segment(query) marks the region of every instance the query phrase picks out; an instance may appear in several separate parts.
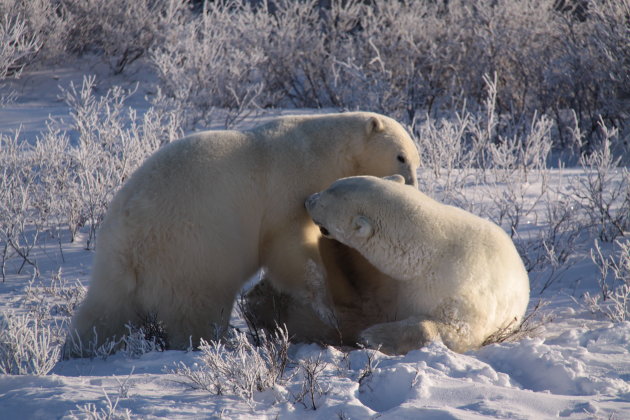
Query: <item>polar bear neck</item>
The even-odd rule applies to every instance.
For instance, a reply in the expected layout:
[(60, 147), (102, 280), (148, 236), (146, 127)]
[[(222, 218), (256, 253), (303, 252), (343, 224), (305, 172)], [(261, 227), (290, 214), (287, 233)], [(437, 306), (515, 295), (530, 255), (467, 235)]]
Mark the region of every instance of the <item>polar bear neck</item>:
[[(253, 130), (254, 139), (265, 143), (266, 159), (275, 169), (282, 168), (282, 173), (278, 173), (284, 184), (293, 179), (306, 186), (312, 178), (314, 184), (307, 187), (309, 194), (322, 189), (337, 179), (358, 174), (354, 158), (363, 150), (363, 135), (365, 120), (357, 114), (357, 118), (348, 118), (349, 114), (340, 114), (348, 124), (339, 124), (336, 117), (322, 118), (316, 115), (312, 116), (287, 117), (279, 119)], [(288, 149), (292, 149), (298, 153), (288, 154), (283, 152)], [(292, 162), (279, 162), (289, 158)], [(296, 156), (303, 156), (305, 159), (296, 159)], [(305, 179), (304, 174), (312, 174)]]

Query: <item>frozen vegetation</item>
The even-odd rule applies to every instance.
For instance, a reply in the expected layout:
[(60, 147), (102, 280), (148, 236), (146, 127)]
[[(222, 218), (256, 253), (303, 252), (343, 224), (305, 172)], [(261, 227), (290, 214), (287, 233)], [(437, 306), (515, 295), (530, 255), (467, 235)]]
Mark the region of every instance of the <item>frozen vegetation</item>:
[[(355, 1), (217, 1), (205, 4), (170, 0), (0, 0), (0, 418), (124, 419), (129, 418), (441, 418), (587, 418), (620, 419), (630, 417), (630, 29), (629, 0)], [(339, 348), (289, 342), (285, 330), (262, 332), (236, 309), (226, 340), (204, 342), (197, 351), (163, 351), (166, 337), (158, 319), (147, 318), (145, 325), (129, 325), (121, 351), (85, 346), (89, 359), (61, 360), (66, 323), (86, 292), (96, 236), (111, 197), (142, 160), (162, 145), (196, 129), (248, 126), (274, 115), (317, 112), (321, 109), (379, 111), (405, 123), (416, 139), (423, 163), (419, 178), (421, 191), (500, 224), (513, 238), (529, 272), (532, 291), (529, 317), (515, 336), (496, 335), (481, 349), (457, 355), (439, 343), (394, 358), (370, 349)]]

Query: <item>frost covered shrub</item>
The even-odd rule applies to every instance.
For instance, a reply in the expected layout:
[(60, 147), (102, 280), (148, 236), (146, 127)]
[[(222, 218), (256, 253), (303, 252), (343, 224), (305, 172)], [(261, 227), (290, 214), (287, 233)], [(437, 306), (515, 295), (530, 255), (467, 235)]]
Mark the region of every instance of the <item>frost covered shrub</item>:
[(0, 61), (0, 81), (8, 76), (19, 76), (24, 66), (36, 53), (40, 47), (38, 39), (32, 35), (28, 34), (26, 24), (17, 17), (12, 17), (6, 13), (0, 21)]
[(153, 324), (148, 323), (145, 319), (143, 325), (138, 326), (131, 324), (126, 324), (127, 333), (121, 337), (112, 337), (107, 339), (99, 345), (98, 336), (95, 329), (92, 339), (88, 342), (84, 342), (77, 336), (75, 332), (69, 331), (66, 337), (62, 356), (63, 358), (74, 357), (89, 357), (90, 359), (99, 358), (105, 360), (113, 354), (120, 352), (128, 358), (136, 359), (147, 353), (166, 350), (167, 345), (167, 338), (162, 323), (157, 321)]
[(160, 107), (176, 109), (186, 116), (186, 126), (193, 126), (199, 122), (210, 124), (216, 117), (216, 109), (228, 111), (220, 117), (224, 126), (230, 126), (264, 101), (261, 96), (264, 85), (260, 75), (263, 56), (255, 38), (261, 36), (260, 32), (268, 29), (271, 17), (268, 13), (256, 12), (251, 6), (234, 1), (205, 2), (202, 12), (193, 19), (181, 19), (178, 24), (168, 26), (163, 43), (158, 44), (151, 52), (151, 58), (160, 78), (159, 93), (154, 103)]
[(549, 115), (557, 127), (558, 143), (565, 147), (570, 139), (571, 109), (575, 110), (586, 137), (581, 147), (588, 149), (600, 113), (610, 125), (622, 127), (627, 121), (628, 71), (628, 0), (589, 2), (579, 20), (574, 14), (556, 9), (554, 0), (530, 0), (515, 2), (507, 0), (456, 0), (445, 2), (415, 1), (335, 1), (322, 8), (317, 0), (244, 2), (239, 0), (207, 2), (200, 14), (185, 17), (179, 24), (166, 27), (166, 41), (155, 44), (152, 60), (160, 75), (162, 94), (174, 104), (192, 113), (190, 123), (211, 121), (209, 117), (218, 108), (226, 108), (236, 115), (262, 107), (274, 106), (360, 108), (382, 112), (408, 124), (426, 114), (436, 117), (455, 108), (473, 112), (486, 98), (486, 75), (497, 74), (496, 112), (500, 120), (531, 121), (536, 113)]
[(552, 321), (552, 314), (542, 310), (549, 303), (544, 301), (539, 300), (535, 306), (525, 315), (519, 325), (509, 324), (505, 327), (498, 330), (485, 339), (482, 346), (498, 343), (519, 341), (527, 337), (535, 337), (539, 336), (543, 333), (545, 325)]
[[(0, 14), (4, 19), (4, 23), (0, 23), (0, 39), (10, 41), (0, 43), (0, 48), (21, 51), (18, 64), (22, 66), (36, 60), (40, 62), (56, 61), (70, 53), (77, 54), (92, 52), (99, 54), (110, 64), (114, 73), (121, 73), (126, 66), (143, 56), (154, 43), (162, 42), (165, 27), (175, 24), (178, 16), (190, 13), (189, 1), (183, 0), (168, 0), (164, 1), (144, 0), (33, 0), (26, 1), (16, 0), (0, 0)], [(6, 62), (0, 59), (1, 66)], [(13, 66), (15, 70), (21, 68)]]
[(62, 270), (58, 269), (56, 273), (53, 273), (49, 279), (42, 279), (42, 277), (33, 277), (26, 288), (24, 300), (22, 304), (23, 307), (28, 307), (30, 312), (38, 313), (37, 318), (43, 320), (52, 320), (55, 316), (70, 317), (78, 305), (82, 302), (86, 292), (86, 288), (78, 281), (70, 286), (67, 281), (62, 275)]
[(230, 394), (238, 396), (250, 402), (255, 392), (259, 392), (271, 388), (282, 379), (288, 362), (288, 353), (289, 341), (287, 329), (279, 328), (273, 335), (267, 335), (263, 332), (259, 335), (260, 341), (257, 346), (249, 339), (246, 333), (234, 330), (225, 342), (213, 341), (209, 343), (202, 339), (199, 348), (202, 353), (200, 357), (202, 365), (195, 364), (193, 368), (187, 366), (180, 362), (172, 372), (185, 378), (187, 382), (195, 388), (202, 389), (219, 395)]
[(349, 107), (347, 101), (347, 93), (358, 87), (341, 73), (339, 58), (352, 56), (355, 45), (352, 38), (360, 32), (361, 14), (368, 11), (359, 1), (330, 2), (330, 8), (317, 8), (320, 2), (316, 0), (295, 1), (283, 0), (274, 4), (273, 12), (267, 9), (266, 13), (273, 13), (273, 18), (260, 41), (261, 48), (264, 52), (261, 74), (264, 79), (267, 90), (280, 92), (282, 102), (297, 107)]
[(612, 146), (618, 136), (618, 130), (607, 128), (604, 122), (600, 120), (600, 126), (602, 141), (595, 151), (589, 154), (582, 154), (579, 162), (586, 174), (582, 177), (577, 177), (573, 184), (574, 192), (578, 203), (589, 219), (591, 228), (596, 230), (600, 240), (610, 242), (614, 241), (617, 237), (625, 235), (630, 228), (630, 172), (627, 168), (620, 165), (621, 157), (614, 157), (612, 150)]
[(71, 24), (71, 29), (69, 33), (68, 48), (75, 53), (95, 52), (104, 54), (105, 59), (109, 61), (115, 74), (123, 71), (127, 65), (142, 57), (152, 45), (164, 41), (164, 29), (177, 23), (178, 16), (189, 12), (188, 2), (184, 0), (167, 0), (163, 1), (145, 0), (61, 0), (67, 12), (68, 19)]
[(568, 128), (571, 124), (563, 115), (563, 110), (571, 109), (578, 113), (581, 129), (584, 133), (583, 150), (588, 151), (601, 139), (600, 118), (609, 126), (627, 130), (627, 110), (630, 103), (630, 50), (627, 46), (630, 38), (630, 26), (628, 22), (630, 15), (630, 0), (591, 0), (586, 3), (585, 19), (569, 19), (564, 16), (560, 21), (558, 38), (561, 43), (558, 52), (546, 66), (544, 90), (537, 92), (538, 110), (555, 115), (563, 140), (570, 136)]
[[(626, 0), (588, 2), (586, 18), (581, 21), (568, 14), (557, 11), (552, 0), (530, 0), (515, 2), (507, 0), (457, 0), (446, 2), (375, 2), (375, 6), (364, 13), (363, 30), (357, 33), (359, 46), (354, 50), (367, 55), (362, 59), (357, 53), (349, 59), (373, 85), (385, 82), (387, 91), (399, 101), (377, 108), (409, 122), (417, 112), (435, 113), (466, 101), (468, 106), (482, 103), (485, 97), (485, 75), (498, 74), (496, 113), (500, 116), (531, 119), (536, 111), (553, 117), (563, 139), (567, 141), (567, 110), (575, 109), (589, 143), (600, 114), (612, 125), (622, 126), (627, 118), (630, 52), (626, 46), (630, 35), (627, 19), (630, 14), (630, 3)], [(367, 92), (371, 90), (367, 84), (356, 92)]]
[(66, 46), (66, 36), (68, 25), (63, 9), (59, 2), (50, 0), (32, 0), (28, 1), (16, 0), (0, 0), (0, 80), (9, 74), (18, 75), (23, 68), (36, 60), (40, 61), (54, 60), (64, 55)]
[(34, 196), (36, 170), (27, 145), (19, 141), (19, 131), (11, 136), (0, 134), (0, 261), (3, 282), (5, 278), (8, 259), (18, 255), (22, 261), (17, 270), (19, 274), (26, 264), (37, 267), (30, 254), (36, 243), (41, 226), (38, 226), (41, 218), (36, 216), (31, 206)]
[(76, 409), (66, 414), (67, 418), (71, 420), (83, 420), (87, 419), (92, 420), (132, 420), (132, 412), (128, 409), (123, 409), (118, 412), (118, 406), (120, 397), (117, 397), (113, 402), (107, 394), (105, 394), (105, 405), (101, 409), (92, 403), (88, 403), (81, 405), (77, 405)]
[[(499, 224), (508, 223), (507, 230), (514, 232), (518, 227), (531, 192), (518, 189), (529, 188), (529, 181), (538, 181), (545, 173), (552, 145), (551, 132), (552, 123), (544, 116), (534, 115), (531, 121), (518, 123), (500, 124), (496, 110), (497, 94), (497, 81), (486, 78), (487, 96), (483, 107), (475, 113), (464, 111), (449, 119), (437, 119), (427, 118), (423, 121), (416, 119), (413, 127), (422, 162), (423, 175), (419, 182), (424, 183), (423, 190), (437, 191), (441, 200), (474, 210), (461, 194), (464, 187), (474, 185), (484, 186), (494, 201), (493, 210), (479, 210), (475, 212), (489, 211), (487, 215)], [(495, 197), (496, 191), (500, 191), (500, 195)]]
[(161, 146), (181, 136), (181, 117), (174, 112), (150, 109), (139, 118), (135, 110), (126, 106), (125, 101), (132, 92), (116, 87), (110, 89), (101, 97), (94, 94), (95, 78), (87, 77), (81, 87), (72, 86), (63, 92), (65, 100), (71, 108), (71, 128), (79, 135), (75, 141), (53, 121), (49, 122), (47, 130), (41, 133), (33, 144), (20, 138), (19, 131), (11, 135), (0, 134), (0, 264), (2, 279), (5, 280), (9, 259), (18, 260), (16, 271), (20, 272), (27, 264), (37, 269), (37, 263), (30, 253), (44, 235), (59, 242), (60, 248), (63, 241), (73, 241), (81, 228), (88, 227), (86, 248), (93, 248), (97, 229), (103, 218), (108, 204), (114, 193), (147, 156)]
[(321, 378), (329, 363), (323, 362), (321, 353), (316, 357), (311, 357), (298, 361), (298, 373), (301, 377), (301, 389), (293, 396), (294, 402), (302, 404), (306, 409), (317, 410), (318, 401), (321, 397), (329, 392), (329, 389), (322, 385)]
[[(157, 351), (165, 351), (167, 343), (165, 335), (159, 336), (152, 330), (150, 325), (145, 324), (145, 325), (138, 327), (131, 325), (126, 325), (128, 332), (122, 339), (122, 350), (128, 358), (138, 358), (147, 353)], [(153, 324), (159, 328), (160, 328), (159, 324)], [(161, 331), (163, 332), (163, 327), (161, 327)]]
[(37, 0), (33, 1), (1, 0), (0, 10), (5, 12), (0, 32), (13, 42), (2, 43), (2, 55), (12, 72), (31, 61), (59, 57), (67, 50), (75, 53), (96, 52), (110, 63), (114, 72), (122, 72), (129, 63), (148, 55), (160, 78), (156, 105), (187, 111), (187, 126), (218, 121), (228, 127), (256, 109), (276, 106), (358, 108), (382, 112), (410, 125), (417, 116), (440, 116), (454, 108), (472, 112), (485, 100), (486, 74), (498, 74), (496, 112), (502, 119), (531, 120), (535, 112), (551, 116), (557, 128), (557, 143), (565, 148), (571, 139), (571, 110), (575, 110), (583, 134), (581, 148), (588, 152), (600, 133), (596, 130), (600, 116), (609, 125), (626, 131), (630, 80), (627, 18), (630, 13), (629, 0), (586, 1), (578, 14), (565, 11), (552, 0), (529, 0), (514, 2), (509, 0), (397, 1), (334, 1), (324, 8), (319, 0), (277, 1), (222, 0), (210, 2), (193, 11), (186, 0)]
[(42, 321), (28, 314), (24, 315), (17, 315), (12, 313), (2, 312), (0, 316), (0, 373), (14, 375), (45, 375), (53, 368), (59, 359), (61, 346), (59, 330), (54, 327), (44, 325)]
[(133, 368), (131, 373), (122, 383), (116, 378), (119, 384), (118, 391), (114, 399), (103, 389), (105, 402), (103, 408), (98, 408), (96, 404), (90, 403), (82, 405), (77, 405), (75, 410), (69, 412), (63, 417), (72, 420), (131, 420), (132, 416), (132, 412), (128, 409), (118, 410), (120, 401), (129, 397), (128, 393), (129, 389), (128, 381), (133, 373)]
[(605, 256), (598, 242), (595, 242), (595, 246), (591, 251), (591, 257), (593, 261), (599, 269), (600, 273), (599, 282), (601, 294), (592, 297), (587, 291), (584, 296), (584, 302), (591, 312), (603, 314), (613, 322), (623, 322), (630, 319), (630, 240), (625, 239), (616, 241), (611, 255)]
[[(95, 79), (91, 77), (84, 79), (82, 86), (78, 88), (71, 84), (69, 89), (63, 92), (66, 101), (72, 109), (71, 114), (79, 134), (77, 145), (66, 150), (72, 163), (74, 177), (73, 182), (81, 207), (81, 211), (84, 218), (82, 222), (88, 224), (90, 228), (87, 247), (91, 249), (98, 228), (104, 216), (107, 205), (122, 182), (139, 163), (144, 156), (137, 154), (137, 143), (131, 141), (126, 125), (124, 102), (131, 93), (116, 87), (109, 90), (105, 96), (99, 98), (94, 95)], [(150, 148), (155, 149), (157, 145)]]
[[(487, 178), (488, 193), (493, 195), (494, 208), (495, 212), (492, 217), (497, 224), (504, 226), (511, 236), (515, 235), (525, 217), (535, 210), (536, 205), (540, 202), (546, 192), (548, 175), (546, 162), (551, 149), (550, 121), (544, 117), (533, 120), (531, 124), (521, 135), (516, 133), (508, 137), (499, 136), (497, 143), (489, 143), (486, 150), (489, 152), (490, 168)], [(505, 185), (500, 194), (496, 194), (496, 185)]]
[(569, 188), (563, 180), (565, 176), (562, 170), (551, 175), (547, 189), (541, 198), (541, 207), (534, 212), (534, 219), (539, 228), (530, 230), (526, 228), (518, 232), (516, 236), (516, 245), (530, 274), (531, 288), (541, 293), (554, 283), (571, 265), (572, 261), (582, 249), (580, 242), (588, 235), (587, 220), (580, 212), (575, 198), (571, 193)]
[[(28, 27), (18, 14), (12, 12), (7, 8), (12, 5), (7, 2), (0, 2), (0, 82), (8, 77), (19, 77), (24, 68), (35, 56), (41, 47), (41, 43), (36, 36), (28, 31)], [(13, 90), (5, 89), (0, 86), (0, 108), (16, 99), (16, 94)]]
[[(69, 89), (63, 91), (64, 97), (70, 107), (73, 127), (78, 131), (79, 137), (77, 143), (68, 143), (65, 150), (66, 158), (70, 160), (71, 182), (68, 186), (73, 190), (66, 193), (78, 199), (73, 205), (79, 204), (78, 216), (69, 220), (71, 232), (76, 232), (81, 225), (89, 225), (89, 232), (86, 247), (93, 248), (96, 232), (105, 214), (107, 206), (116, 191), (145, 158), (159, 147), (181, 136), (179, 116), (173, 113), (161, 112), (151, 109), (139, 119), (134, 109), (125, 106), (125, 100), (134, 93), (118, 87), (111, 88), (101, 98), (94, 95), (95, 81), (94, 77), (85, 77), (80, 89), (71, 84)], [(66, 213), (73, 216), (75, 212)]]

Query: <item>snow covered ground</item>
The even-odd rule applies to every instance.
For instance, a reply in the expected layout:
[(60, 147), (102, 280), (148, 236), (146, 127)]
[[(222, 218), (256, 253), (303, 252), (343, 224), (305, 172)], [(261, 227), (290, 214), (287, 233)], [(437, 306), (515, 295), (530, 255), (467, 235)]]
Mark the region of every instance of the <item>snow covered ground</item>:
[[(574, 419), (630, 419), (630, 321), (611, 323), (601, 315), (592, 314), (581, 302), (584, 292), (598, 294), (597, 271), (589, 256), (590, 243), (578, 249), (570, 266), (540, 295), (540, 289), (549, 273), (543, 270), (531, 274), (533, 290), (530, 308), (541, 298), (549, 304), (542, 310), (553, 316), (534, 337), (515, 342), (489, 345), (479, 350), (457, 355), (438, 342), (402, 356), (391, 357), (369, 350), (325, 348), (312, 344), (292, 344), (289, 351), (291, 363), (282, 379), (271, 389), (255, 393), (251, 401), (230, 394), (218, 395), (191, 387), (186, 378), (174, 372), (177, 366), (201, 364), (202, 353), (177, 351), (151, 352), (135, 357), (122, 352), (102, 358), (59, 361), (47, 376), (0, 375), (0, 419), (114, 418), (179, 419), (235, 418), (342, 419), (481, 419), (496, 418), (531, 419), (561, 418)], [(9, 266), (5, 282), (0, 284), (0, 310), (20, 313), (37, 306), (39, 299), (62, 300), (60, 289), (74, 285), (77, 280), (88, 287), (92, 252), (83, 249), (85, 242), (63, 243), (62, 253), (56, 240), (41, 244), (33, 251), (42, 275), (32, 283), (29, 267), (17, 274), (17, 266)], [(8, 134), (21, 125), (23, 138), (32, 139), (43, 129), (49, 115), (57, 118), (68, 117), (68, 107), (58, 98), (57, 84), (67, 86), (70, 80), (77, 84), (87, 69), (58, 69), (26, 75), (16, 83), (19, 97), (17, 102), (0, 109), (0, 133)], [(310, 392), (303, 393), (305, 381), (298, 363), (317, 360), (320, 367)], [(147, 107), (143, 95), (148, 92), (141, 86), (133, 104), (137, 108)], [(551, 179), (580, 175), (554, 168)], [(530, 230), (542, 229), (532, 216)], [(60, 268), (63, 282), (54, 279)], [(236, 314), (232, 324), (243, 325)], [(116, 80), (111, 83), (134, 83), (128, 80)], [(135, 73), (130, 79), (143, 77), (142, 73)], [(484, 195), (471, 193), (482, 201)]]

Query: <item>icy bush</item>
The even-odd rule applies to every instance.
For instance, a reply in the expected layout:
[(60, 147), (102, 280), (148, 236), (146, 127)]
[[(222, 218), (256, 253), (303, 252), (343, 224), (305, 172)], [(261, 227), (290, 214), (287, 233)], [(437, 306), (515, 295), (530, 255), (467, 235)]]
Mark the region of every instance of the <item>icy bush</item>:
[(25, 294), (22, 306), (28, 307), (31, 312), (36, 312), (40, 320), (51, 320), (54, 316), (70, 317), (78, 306), (82, 301), (86, 293), (86, 289), (78, 280), (73, 284), (69, 285), (67, 280), (62, 275), (62, 270), (58, 269), (49, 279), (35, 276), (30, 280), (28, 285), (25, 289)]
[[(6, 265), (11, 256), (19, 256), (22, 262), (17, 270), (19, 274), (26, 263), (36, 268), (35, 262), (30, 255), (42, 227), (37, 225), (42, 219), (38, 217), (32, 218), (32, 211), (31, 204), (34, 193), (36, 172), (31, 159), (27, 151), (28, 147), (19, 141), (19, 131), (12, 136), (0, 135), (0, 244), (2, 276), (3, 282), (6, 276)], [(28, 230), (29, 225), (36, 225), (32, 232)]]
[[(486, 78), (487, 97), (483, 108), (474, 114), (466, 111), (455, 114), (455, 118), (438, 120), (428, 118), (424, 121), (413, 121), (422, 163), (421, 190), (435, 191), (442, 201), (458, 205), (478, 214), (489, 217), (513, 235), (519, 227), (522, 218), (532, 211), (538, 200), (532, 200), (532, 196), (540, 198), (546, 190), (547, 162), (551, 149), (551, 123), (547, 117), (535, 115), (530, 123), (512, 124), (503, 128), (501, 134), (497, 133), (498, 116), (496, 112), (497, 90), (497, 79)], [(464, 188), (473, 185), (483, 186), (485, 197), (492, 198), (493, 206), (482, 209), (474, 208), (476, 201), (461, 195)]]
[(119, 411), (119, 404), (122, 399), (128, 398), (128, 392), (129, 388), (128, 381), (133, 373), (133, 369), (129, 376), (122, 382), (116, 378), (119, 384), (118, 392), (113, 399), (104, 389), (103, 391), (105, 400), (104, 407), (98, 408), (94, 403), (89, 403), (82, 405), (77, 405), (76, 409), (71, 411), (64, 417), (73, 420), (129, 420), (132, 418), (130, 409), (123, 409)]
[(109, 61), (114, 73), (121, 73), (125, 67), (143, 56), (154, 44), (164, 42), (165, 28), (178, 25), (180, 16), (189, 14), (188, 2), (184, 0), (169, 0), (165, 1), (143, 0), (63, 0), (71, 27), (69, 34), (68, 48), (75, 53), (82, 53), (91, 51), (103, 54), (104, 58)]
[(293, 396), (294, 402), (302, 404), (306, 409), (317, 410), (318, 400), (330, 390), (321, 384), (321, 376), (326, 369), (328, 364), (322, 360), (322, 355), (320, 352), (317, 357), (311, 357), (298, 361), (298, 375), (301, 376), (301, 389)]
[(129, 358), (138, 358), (147, 353), (157, 351), (164, 351), (166, 347), (165, 341), (154, 335), (150, 335), (149, 331), (146, 326), (136, 327), (132, 325), (126, 325), (128, 332), (122, 339), (123, 353)]
[(88, 357), (91, 359), (99, 358), (103, 360), (107, 360), (114, 353), (121, 348), (122, 339), (111, 338), (105, 339), (99, 346), (98, 334), (94, 328), (92, 339), (88, 342), (83, 342), (79, 336), (74, 332), (70, 331), (66, 338), (62, 353), (62, 357), (65, 359), (72, 357)]
[(260, 333), (260, 342), (257, 346), (248, 337), (247, 333), (234, 330), (225, 342), (213, 341), (209, 343), (202, 339), (199, 348), (202, 353), (200, 357), (201, 364), (196, 364), (191, 368), (182, 363), (176, 366), (172, 372), (184, 378), (192, 387), (209, 391), (218, 395), (230, 394), (238, 396), (248, 401), (252, 400), (254, 393), (269, 389), (282, 380), (288, 361), (288, 350), (289, 342), (287, 329), (279, 328), (274, 334), (268, 335), (264, 333)]
[(17, 16), (12, 18), (10, 14), (4, 14), (0, 22), (0, 62), (0, 81), (8, 76), (19, 76), (24, 66), (36, 53), (40, 47), (38, 39), (34, 36), (29, 34), (25, 23)]
[(582, 155), (579, 163), (585, 171), (585, 176), (576, 179), (574, 183), (575, 195), (580, 206), (588, 216), (592, 228), (596, 230), (599, 238), (603, 241), (610, 242), (623, 235), (630, 229), (630, 172), (627, 168), (620, 165), (621, 158), (613, 156), (612, 145), (618, 136), (617, 130), (608, 128), (600, 119), (600, 129), (602, 133), (602, 141), (598, 148), (591, 153)]
[[(166, 108), (174, 108), (186, 116), (188, 127), (202, 121), (206, 125), (211, 124), (217, 110), (228, 111), (220, 117), (227, 128), (258, 106), (263, 87), (260, 75), (263, 56), (259, 46), (253, 41), (268, 27), (271, 16), (263, 12), (256, 13), (253, 8), (236, 1), (205, 2), (202, 13), (194, 19), (183, 20), (167, 28), (164, 41), (152, 49), (151, 58), (160, 78), (159, 93), (154, 103)], [(254, 16), (264, 20), (258, 22)]]
[(60, 3), (49, 0), (33, 0), (29, 1), (13, 0), (0, 0), (0, 81), (8, 75), (18, 76), (25, 66), (29, 65), (36, 59), (40, 61), (58, 58), (64, 54), (66, 40), (65, 36), (67, 25)]
[(114, 353), (121, 353), (126, 357), (132, 359), (136, 359), (141, 357), (147, 353), (166, 350), (168, 344), (166, 335), (161, 322), (151, 319), (151, 321), (146, 320), (142, 325), (138, 326), (131, 324), (126, 324), (127, 333), (120, 337), (113, 337), (107, 339), (99, 345), (98, 335), (95, 330), (90, 342), (82, 342), (75, 332), (68, 332), (65, 342), (62, 357), (66, 358), (71, 357), (89, 357), (90, 359), (99, 358), (105, 360)]
[(3, 281), (6, 276), (7, 264), (10, 259), (21, 261), (16, 269), (19, 273), (27, 263), (37, 269), (37, 263), (30, 253), (44, 233), (61, 244), (63, 240), (73, 240), (81, 228), (88, 227), (86, 248), (93, 248), (97, 230), (105, 214), (107, 206), (116, 191), (145, 158), (161, 146), (181, 136), (181, 117), (174, 112), (150, 109), (139, 118), (135, 110), (126, 106), (125, 101), (133, 93), (115, 86), (99, 97), (95, 93), (95, 79), (87, 76), (80, 87), (72, 85), (63, 91), (64, 99), (71, 108), (72, 127), (78, 134), (78, 139), (74, 141), (52, 120), (33, 144), (21, 139), (19, 131), (11, 135), (0, 134), (0, 233), (0, 265)]
[(601, 313), (614, 322), (623, 322), (630, 319), (630, 240), (624, 240), (619, 240), (615, 242), (615, 250), (611, 255), (605, 256), (598, 242), (595, 242), (595, 246), (591, 251), (591, 257), (593, 261), (599, 269), (600, 275), (599, 280), (600, 290), (600, 294), (594, 296), (587, 292), (584, 296), (584, 301), (588, 308), (594, 313)]
[[(0, 82), (7, 77), (19, 77), (25, 65), (35, 56), (41, 45), (36, 37), (29, 33), (25, 23), (21, 21), (19, 16), (12, 16), (8, 13), (2, 14), (3, 4), (0, 2)], [(16, 93), (12, 90), (8, 89), (3, 89), (0, 85), (0, 108), (5, 105), (14, 101), (16, 97)]]
[(114, 193), (121, 184), (148, 154), (157, 148), (158, 144), (147, 145), (147, 149), (134, 137), (134, 133), (127, 128), (127, 122), (136, 118), (127, 118), (124, 102), (132, 93), (117, 87), (111, 89), (101, 98), (94, 96), (95, 78), (89, 77), (84, 79), (82, 86), (78, 88), (71, 84), (69, 90), (63, 92), (66, 101), (72, 109), (71, 114), (75, 126), (79, 133), (78, 145), (65, 149), (74, 167), (73, 180), (84, 218), (83, 223), (87, 223), (90, 228), (87, 247), (91, 248), (95, 239), (96, 231), (104, 216), (106, 208)]
[(552, 321), (552, 317), (551, 313), (543, 311), (543, 308), (549, 303), (539, 300), (535, 306), (526, 314), (518, 325), (511, 323), (492, 334), (483, 341), (482, 346), (498, 343), (519, 341), (525, 338), (532, 338), (542, 335), (545, 325)]
[[(370, 10), (355, 0), (344, 2), (331, 2), (330, 7), (318, 9), (318, 0), (309, 0), (294, 2), (287, 0), (282, 0), (273, 5), (273, 19), (263, 26), (263, 36), (258, 38), (258, 44), (264, 53), (264, 60), (261, 67), (261, 75), (269, 92), (279, 92), (281, 103), (287, 103), (297, 107), (349, 107), (343, 97), (358, 86), (339, 73), (338, 59), (351, 56), (353, 46), (352, 37), (358, 34), (361, 14)], [(261, 11), (266, 14), (271, 13), (270, 9)], [(261, 16), (259, 13), (253, 17)]]
[(164, 28), (176, 24), (180, 15), (190, 14), (189, 2), (184, 0), (155, 1), (151, 0), (34, 0), (27, 1), (12, 0), (0, 0), (0, 14), (4, 19), (4, 23), (0, 22), (0, 39), (7, 42), (0, 43), (0, 57), (5, 58), (4, 52), (12, 50), (11, 60), (0, 60), (0, 66), (9, 65), (13, 72), (17, 72), (26, 64), (36, 61), (41, 63), (56, 62), (70, 54), (82, 54), (88, 52), (99, 54), (110, 64), (114, 73), (120, 73), (131, 63), (144, 56), (146, 52), (152, 45), (163, 41)]
[(515, 2), (504, 0), (429, 2), (351, 1), (331, 2), (329, 7), (322, 7), (317, 0), (244, 2), (225, 0), (205, 3), (203, 11), (196, 15), (181, 15), (178, 24), (165, 25), (166, 37), (163, 43), (155, 43), (151, 57), (158, 70), (163, 97), (191, 114), (189, 123), (212, 121), (216, 108), (230, 109), (225, 126), (247, 111), (272, 106), (359, 108), (382, 112), (408, 124), (425, 115), (436, 117), (454, 108), (472, 112), (485, 101), (486, 75), (497, 74), (496, 131), (501, 134), (504, 120), (531, 121), (536, 113), (549, 115), (557, 129), (557, 145), (571, 146), (571, 110), (577, 112), (581, 130), (587, 134), (580, 146), (586, 149), (598, 134), (590, 129), (601, 115), (610, 125), (622, 128), (627, 124), (628, 78), (628, 27), (624, 18), (630, 11), (628, 0), (590, 2), (580, 19), (573, 14), (557, 10), (554, 0), (531, 0)]
[(61, 329), (46, 325), (31, 314), (19, 315), (3, 311), (0, 315), (0, 373), (14, 375), (46, 375), (55, 365), (59, 359), (61, 346), (60, 339), (60, 333)]
[(39, 0), (33, 1), (1, 0), (0, 11), (6, 11), (0, 29), (12, 42), (1, 43), (11, 58), (1, 62), (19, 70), (26, 60), (59, 57), (66, 51), (99, 53), (117, 74), (137, 59), (149, 57), (160, 79), (157, 104), (186, 111), (188, 126), (218, 121), (228, 127), (247, 114), (266, 107), (327, 107), (377, 110), (408, 124), (427, 114), (435, 118), (454, 108), (473, 112), (485, 100), (486, 75), (497, 74), (496, 114), (503, 120), (531, 120), (536, 112), (551, 117), (557, 130), (556, 145), (571, 146), (571, 110), (577, 113), (580, 128), (585, 135), (580, 146), (587, 152), (600, 133), (593, 129), (601, 115), (608, 125), (627, 131), (630, 74), (628, 70), (630, 29), (627, 24), (630, 7), (628, 0), (584, 1), (578, 13), (564, 10), (555, 0), (455, 0), (446, 2), (418, 1), (346, 1), (290, 0), (264, 1), (226, 0), (207, 2), (193, 10), (186, 0)]
[(112, 401), (110, 397), (106, 395), (105, 407), (99, 408), (94, 403), (89, 403), (81, 405), (77, 405), (76, 409), (69, 413), (68, 412), (67, 418), (73, 420), (131, 420), (131, 410), (124, 409), (119, 412), (118, 409), (119, 398)]
[(548, 187), (541, 200), (542, 204), (534, 213), (539, 229), (526, 230), (518, 232), (516, 236), (516, 244), (528, 271), (536, 276), (530, 276), (532, 289), (542, 293), (557, 280), (566, 270), (570, 268), (574, 259), (583, 248), (579, 244), (579, 240), (584, 238), (588, 232), (586, 219), (579, 211), (576, 199), (571, 195), (569, 188), (563, 180), (564, 173), (560, 171), (550, 176)]

